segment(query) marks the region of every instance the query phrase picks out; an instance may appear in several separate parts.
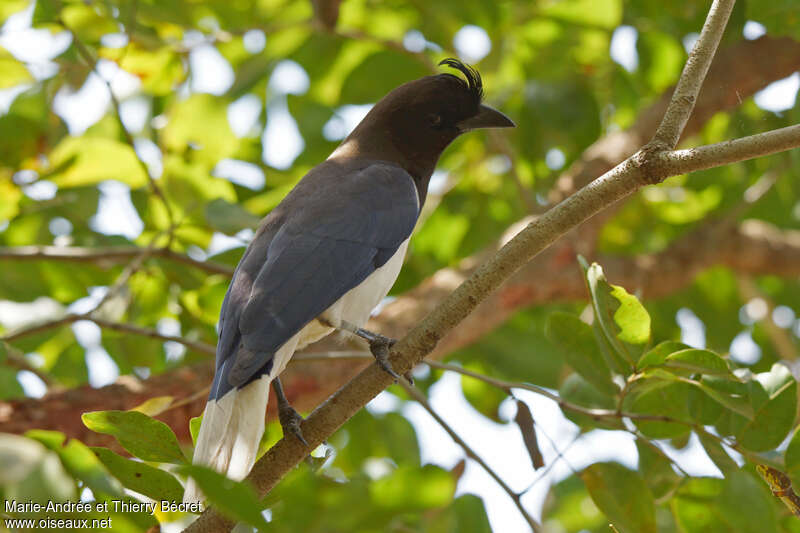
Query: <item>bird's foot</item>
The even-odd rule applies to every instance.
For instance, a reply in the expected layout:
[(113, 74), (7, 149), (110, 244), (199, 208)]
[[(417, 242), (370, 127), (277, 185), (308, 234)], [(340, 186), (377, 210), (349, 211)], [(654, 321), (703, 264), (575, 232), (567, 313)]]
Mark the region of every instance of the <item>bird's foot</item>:
[(278, 411), (279, 419), (285, 437), (290, 434), (293, 435), (308, 448), (309, 446), (303, 435), (301, 428), (301, 424), (304, 419), (292, 406), (288, 404), (282, 405), (278, 404)]
[(273, 381), (272, 385), (277, 399), (277, 405), (279, 420), (285, 437), (290, 434), (294, 436), (307, 447), (310, 447), (303, 435), (301, 428), (301, 424), (304, 419), (291, 405), (285, 395), (280, 379), (276, 377)]
[[(391, 348), (397, 341), (379, 334), (359, 328), (358, 335), (368, 341), (371, 353), (375, 358), (377, 363), (383, 370), (397, 381), (400, 379), (400, 375), (394, 370), (388, 358)], [(413, 379), (408, 372), (404, 376), (409, 382), (413, 384)]]

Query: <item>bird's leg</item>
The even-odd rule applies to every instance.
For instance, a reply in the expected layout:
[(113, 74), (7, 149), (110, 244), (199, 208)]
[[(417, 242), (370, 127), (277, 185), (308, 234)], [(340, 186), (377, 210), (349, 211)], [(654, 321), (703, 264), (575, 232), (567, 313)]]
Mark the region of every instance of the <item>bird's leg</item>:
[(300, 425), (303, 420), (303, 418), (289, 403), (284, 393), (282, 385), (279, 378), (275, 377), (272, 383), (277, 400), (277, 404), (279, 419), (284, 435), (292, 434), (307, 447), (309, 446), (306, 440), (304, 439)]
[[(381, 368), (396, 380), (400, 380), (400, 375), (394, 370), (388, 358), (391, 347), (397, 342), (396, 339), (389, 338), (382, 335), (356, 326), (346, 321), (342, 321), (338, 327), (334, 326), (327, 320), (324, 322), (329, 326), (355, 334), (368, 342), (372, 354)], [(404, 376), (408, 382), (413, 384), (413, 379), (408, 372)]]

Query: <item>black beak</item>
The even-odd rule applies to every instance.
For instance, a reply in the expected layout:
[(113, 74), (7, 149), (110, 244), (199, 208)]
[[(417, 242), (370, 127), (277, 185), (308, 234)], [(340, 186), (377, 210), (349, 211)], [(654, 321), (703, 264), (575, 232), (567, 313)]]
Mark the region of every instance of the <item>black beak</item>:
[(458, 128), (462, 133), (475, 129), (484, 128), (492, 128), (515, 127), (515, 123), (503, 113), (488, 106), (481, 104), (477, 114), (456, 124)]

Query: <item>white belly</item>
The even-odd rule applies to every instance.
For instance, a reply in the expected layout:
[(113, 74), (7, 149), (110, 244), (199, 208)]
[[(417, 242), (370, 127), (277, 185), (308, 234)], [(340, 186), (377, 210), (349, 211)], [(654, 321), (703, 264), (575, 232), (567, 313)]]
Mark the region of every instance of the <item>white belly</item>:
[(409, 240), (409, 238), (402, 242), (393, 256), (383, 265), (367, 277), (363, 282), (346, 293), (322, 315), (333, 324), (338, 325), (343, 320), (360, 327), (366, 323), (372, 311), (385, 297), (395, 282), (400, 271), (404, 260)]

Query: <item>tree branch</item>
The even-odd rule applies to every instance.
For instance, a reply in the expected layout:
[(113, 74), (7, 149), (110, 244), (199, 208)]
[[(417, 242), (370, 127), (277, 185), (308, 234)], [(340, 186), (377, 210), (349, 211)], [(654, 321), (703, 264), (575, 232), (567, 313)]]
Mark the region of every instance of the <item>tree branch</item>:
[(139, 336), (180, 343), (198, 352), (213, 355), (216, 350), (214, 346), (206, 343), (195, 341), (179, 336), (161, 334), (157, 330), (126, 323), (111, 321), (95, 315), (94, 311), (87, 313), (71, 313), (59, 318), (31, 326), (27, 328), (11, 332), (0, 338), (4, 342), (12, 342), (28, 336), (83, 320), (91, 321), (103, 328), (133, 334)]
[(169, 222), (169, 226), (175, 227), (175, 218), (171, 207), (166, 197), (156, 181), (150, 173), (149, 169), (145, 163), (136, 152), (134, 140), (131, 134), (127, 129), (123, 121), (119, 101), (114, 93), (110, 82), (104, 78), (99, 72), (97, 68), (97, 60), (75, 32), (68, 26), (64, 20), (59, 18), (58, 21), (70, 34), (73, 42), (79, 54), (95, 74), (101, 79), (106, 86), (113, 106), (115, 117), (120, 127), (124, 137), (127, 143), (133, 151), (135, 157), (147, 180), (151, 190), (161, 201), (164, 207)]
[[(694, 111), (684, 129), (683, 138), (697, 133), (715, 113), (740, 106), (743, 101), (776, 80), (782, 79), (800, 69), (800, 43), (790, 38), (776, 38), (765, 35), (755, 40), (744, 40), (719, 51), (710, 68), (704, 87), (699, 94)], [(610, 133), (587, 148), (579, 159), (563, 172), (549, 194), (550, 201), (555, 204), (632, 154), (640, 147), (653, 137), (671, 100), (672, 90), (666, 90), (655, 103), (640, 112), (635, 124), (627, 131)]]
[[(75, 262), (89, 262), (104, 266), (122, 262), (142, 254), (143, 248), (135, 246), (89, 247), (68, 247), (40, 245), (28, 245), (30, 246), (7, 247), (0, 247), (0, 260), (12, 261), (35, 260)], [(155, 248), (148, 254), (152, 257), (157, 257), (185, 264), (210, 273), (232, 276), (234, 269), (225, 265), (209, 261), (200, 261), (166, 248)]]
[(682, 150), (660, 152), (646, 162), (648, 178), (655, 183), (661, 181), (668, 176), (672, 176), (725, 165), (788, 150), (800, 146), (800, 124), (728, 141)]
[(701, 87), (711, 64), (736, 0), (714, 0), (708, 14), (699, 38), (690, 53), (672, 97), (671, 101), (655, 134), (652, 142), (661, 148), (670, 149), (675, 148), (693, 110)]

